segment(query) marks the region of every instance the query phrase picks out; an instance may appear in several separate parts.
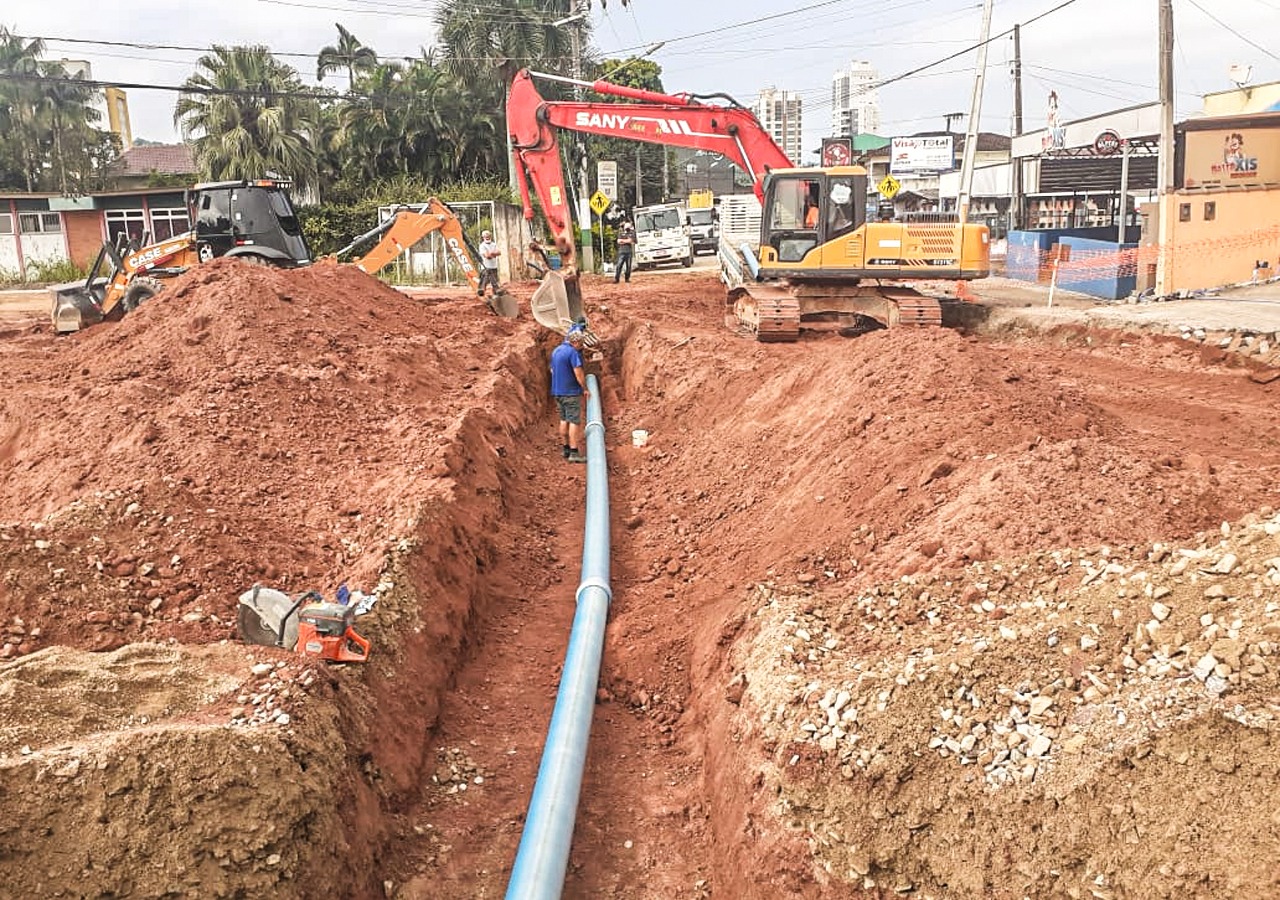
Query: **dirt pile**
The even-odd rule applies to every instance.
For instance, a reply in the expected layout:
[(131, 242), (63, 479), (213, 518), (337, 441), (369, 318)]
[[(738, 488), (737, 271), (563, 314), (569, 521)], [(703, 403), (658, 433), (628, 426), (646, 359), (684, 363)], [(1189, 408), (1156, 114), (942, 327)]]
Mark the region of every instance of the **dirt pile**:
[(727, 695), (741, 707), (729, 726), (742, 745), (762, 748), (753, 769), (773, 815), (806, 835), (817, 865), (815, 879), (837, 897), (845, 884), (930, 896), (1264, 897), (1280, 888), (1269, 860), (1279, 850), (1267, 785), (1280, 774), (1280, 742), (1275, 695), (1280, 629), (1280, 516), (1172, 547), (1157, 543), (1146, 551), (1055, 551), (937, 576), (909, 577), (851, 594), (829, 585), (798, 593), (763, 585), (734, 650)]
[[(8, 887), (32, 897), (80, 890), (127, 895), (197, 892), (203, 896), (302, 895), (337, 847), (347, 847), (343, 875), (321, 882), (341, 895), (359, 896), (379, 883), (369, 861), (382, 841), (381, 800), (416, 781), (439, 693), (447, 683), (502, 511), (497, 472), (517, 430), (542, 409), (520, 401), (546, 384), (534, 325), (497, 318), (460, 293), (425, 302), (408, 298), (351, 268), (327, 266), (284, 272), (219, 260), (186, 275), (125, 320), (59, 339), (40, 328), (23, 330), (1, 348), (7, 377), (0, 394), (0, 624), (0, 690), (6, 698), (5, 793), (20, 815), (0, 839)], [(233, 636), (237, 596), (256, 581), (291, 592), (314, 587), (330, 597), (341, 581), (379, 595), (359, 629), (375, 641), (374, 662), (359, 672), (301, 665), (290, 654), (228, 645), (225, 653), (190, 653), (164, 643), (218, 644)], [(85, 658), (61, 647), (117, 653)], [(39, 864), (55, 845), (77, 848)], [(377, 712), (404, 725), (380, 728)]]
[[(743, 897), (885, 895), (908, 888), (925, 896), (1153, 896), (1266, 896), (1273, 892), (1269, 865), (1243, 857), (1234, 841), (1268, 843), (1274, 827), (1264, 801), (1280, 758), (1272, 739), (1275, 542), (1257, 517), (1276, 504), (1274, 387), (1253, 383), (1242, 369), (1209, 365), (1196, 348), (1163, 336), (1063, 328), (1048, 334), (1016, 332), (996, 341), (953, 333), (880, 332), (848, 342), (761, 348), (693, 327), (716, 310), (687, 302), (630, 333), (624, 381), (631, 403), (611, 425), (616, 435), (646, 428), (649, 447), (610, 449), (630, 486), (617, 513), (631, 552), (616, 587), (609, 694), (659, 725), (674, 711), (705, 758), (704, 784), (716, 846), (737, 848), (716, 871), (715, 890)], [(670, 308), (649, 291), (609, 300), (610, 314)], [(1257, 553), (1229, 578), (1194, 573), (1247, 546)], [(1195, 536), (1224, 522), (1246, 522), (1221, 548)], [(689, 625), (687, 638), (659, 624), (672, 616)]]

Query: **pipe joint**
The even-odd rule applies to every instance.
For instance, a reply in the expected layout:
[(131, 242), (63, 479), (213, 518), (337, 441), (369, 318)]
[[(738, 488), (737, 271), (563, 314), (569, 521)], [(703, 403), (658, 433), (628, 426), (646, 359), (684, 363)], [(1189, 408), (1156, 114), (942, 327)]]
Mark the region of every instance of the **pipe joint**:
[(597, 588), (604, 593), (607, 602), (610, 606), (612, 602), (612, 591), (608, 582), (602, 578), (594, 577), (587, 577), (581, 582), (575, 594), (575, 602), (581, 604), (584, 594), (588, 589)]

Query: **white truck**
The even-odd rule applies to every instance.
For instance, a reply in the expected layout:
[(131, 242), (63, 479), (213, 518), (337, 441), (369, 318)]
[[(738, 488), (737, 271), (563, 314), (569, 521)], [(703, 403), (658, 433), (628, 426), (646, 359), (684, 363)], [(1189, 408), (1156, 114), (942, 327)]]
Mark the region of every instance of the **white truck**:
[(662, 264), (677, 263), (688, 268), (693, 262), (693, 248), (683, 206), (679, 204), (659, 204), (638, 208), (634, 212), (634, 223), (636, 235), (634, 254), (634, 264), (637, 269), (655, 267)]
[(687, 222), (690, 227), (692, 247), (695, 256), (705, 251), (715, 253), (718, 249), (719, 243), (718, 210), (713, 207), (692, 207), (687, 210)]

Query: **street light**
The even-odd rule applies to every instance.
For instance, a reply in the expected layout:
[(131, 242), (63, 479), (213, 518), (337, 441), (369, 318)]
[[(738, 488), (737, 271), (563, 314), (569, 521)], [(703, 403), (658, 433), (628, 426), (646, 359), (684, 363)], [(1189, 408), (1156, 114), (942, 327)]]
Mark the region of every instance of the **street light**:
[(580, 12), (555, 21), (551, 23), (551, 27), (559, 27), (570, 23), (579, 21), (588, 18), (589, 13), (585, 12)]

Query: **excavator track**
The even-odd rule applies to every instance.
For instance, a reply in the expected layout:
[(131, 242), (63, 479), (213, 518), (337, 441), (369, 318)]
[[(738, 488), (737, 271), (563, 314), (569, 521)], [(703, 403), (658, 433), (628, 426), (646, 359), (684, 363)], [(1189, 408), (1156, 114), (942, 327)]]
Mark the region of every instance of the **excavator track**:
[(752, 332), (759, 342), (792, 342), (798, 340), (800, 335), (801, 314), (800, 301), (787, 290), (775, 287), (754, 284), (740, 286), (731, 290), (726, 301), (731, 315), (726, 317)]
[(773, 285), (746, 283), (731, 289), (727, 298), (726, 323), (750, 330), (759, 342), (792, 342), (800, 339), (801, 331), (824, 332), (834, 330), (843, 336), (854, 336), (877, 328), (941, 326), (942, 312), (939, 302), (908, 287), (865, 285), (852, 286), (827, 283), (804, 283)]

